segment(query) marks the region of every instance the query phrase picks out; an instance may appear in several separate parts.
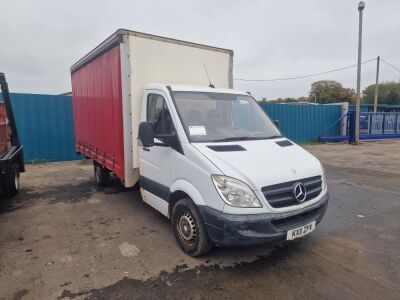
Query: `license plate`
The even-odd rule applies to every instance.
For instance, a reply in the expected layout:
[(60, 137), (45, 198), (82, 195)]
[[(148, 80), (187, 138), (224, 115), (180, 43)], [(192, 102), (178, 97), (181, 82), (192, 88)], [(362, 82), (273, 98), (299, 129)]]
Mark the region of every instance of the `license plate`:
[(297, 238), (302, 237), (314, 231), (316, 223), (314, 220), (313, 222), (312, 222), (301, 227), (290, 230), (288, 230), (286, 239), (288, 240), (292, 240)]

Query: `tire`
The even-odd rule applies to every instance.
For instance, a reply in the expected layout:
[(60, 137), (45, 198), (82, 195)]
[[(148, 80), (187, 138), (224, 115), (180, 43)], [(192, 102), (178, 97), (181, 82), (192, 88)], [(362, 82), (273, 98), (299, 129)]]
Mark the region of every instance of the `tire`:
[(5, 175), (5, 179), (3, 182), (3, 187), (4, 195), (8, 197), (12, 197), (14, 196), (18, 193), (19, 189), (19, 180), (20, 174), (19, 169), (15, 164), (11, 164), (8, 169), (6, 174)]
[(172, 212), (172, 228), (176, 239), (182, 250), (187, 254), (194, 257), (204, 255), (212, 249), (212, 244), (208, 237), (204, 223), (195, 205), (190, 198), (185, 198), (178, 201), (174, 206)]
[(109, 181), (110, 177), (110, 172), (105, 168), (99, 164), (95, 162), (94, 165), (94, 176), (96, 185), (104, 187)]

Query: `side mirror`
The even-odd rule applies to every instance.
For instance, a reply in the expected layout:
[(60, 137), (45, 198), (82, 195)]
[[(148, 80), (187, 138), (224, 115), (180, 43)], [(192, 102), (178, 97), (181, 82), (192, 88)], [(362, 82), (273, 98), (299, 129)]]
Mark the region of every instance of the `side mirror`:
[(139, 139), (144, 147), (150, 147), (154, 146), (154, 131), (153, 124), (150, 122), (141, 122), (139, 125)]
[(274, 123), (277, 128), (280, 128), (280, 125), (279, 120), (274, 120)]

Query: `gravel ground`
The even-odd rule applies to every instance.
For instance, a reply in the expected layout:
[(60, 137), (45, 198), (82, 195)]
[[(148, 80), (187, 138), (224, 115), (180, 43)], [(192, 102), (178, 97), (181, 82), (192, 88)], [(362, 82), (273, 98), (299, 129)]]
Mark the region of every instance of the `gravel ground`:
[(22, 189), (20, 194), (12, 200), (1, 200), (0, 208), (0, 299), (158, 299), (162, 298), (225, 299), (261, 298), (310, 299), (400, 299), (400, 141), (365, 142), (358, 147), (344, 144), (307, 146), (306, 148), (323, 161), (326, 170), (331, 198), (326, 216), (314, 233), (296, 241), (259, 246), (235, 248), (219, 248), (203, 258), (191, 258), (182, 253), (175, 242), (168, 220), (156, 211), (142, 202), (137, 190), (125, 190), (115, 179), (107, 188), (96, 188), (93, 183), (91, 162), (86, 161), (29, 165), (21, 180)]

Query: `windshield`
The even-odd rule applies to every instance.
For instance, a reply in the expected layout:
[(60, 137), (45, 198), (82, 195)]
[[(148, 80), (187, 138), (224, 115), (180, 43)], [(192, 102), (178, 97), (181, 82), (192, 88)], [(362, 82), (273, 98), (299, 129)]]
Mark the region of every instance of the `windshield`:
[(243, 140), (268, 139), (282, 136), (279, 131), (265, 113), (251, 96), (230, 94), (201, 92), (174, 92), (175, 103), (185, 130), (190, 142), (217, 142)]

